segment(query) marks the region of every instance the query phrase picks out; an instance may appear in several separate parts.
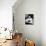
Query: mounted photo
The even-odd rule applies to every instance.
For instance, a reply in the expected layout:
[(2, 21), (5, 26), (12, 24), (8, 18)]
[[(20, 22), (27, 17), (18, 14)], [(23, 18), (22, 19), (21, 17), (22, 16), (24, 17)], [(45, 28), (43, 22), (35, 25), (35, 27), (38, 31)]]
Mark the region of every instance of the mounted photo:
[(34, 14), (25, 14), (25, 24), (29, 25), (33, 25), (34, 23)]

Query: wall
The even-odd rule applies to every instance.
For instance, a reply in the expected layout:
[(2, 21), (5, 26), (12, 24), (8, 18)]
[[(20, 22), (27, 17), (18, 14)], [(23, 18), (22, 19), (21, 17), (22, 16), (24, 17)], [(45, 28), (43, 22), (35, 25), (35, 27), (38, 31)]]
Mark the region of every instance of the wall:
[(41, 25), (41, 36), (42, 40), (41, 38), (42, 44), (42, 46), (46, 46), (46, 0), (42, 0), (41, 3), (41, 21), (40, 19), (41, 23), (40, 21)]
[[(40, 31), (41, 33), (40, 24), (40, 18), (41, 12), (40, 14), (41, 10), (41, 1), (39, 0), (23, 0), (23, 2), (21, 2), (21, 3), (15, 10), (14, 8), (14, 13), (15, 19), (14, 17), (15, 21), (15, 29), (19, 30), (18, 31), (18, 32), (22, 32), (23, 33), (23, 37), (26, 38), (31, 39), (35, 41), (36, 46), (41, 46), (41, 36)], [(33, 12), (34, 16), (34, 25), (25, 25), (25, 14), (32, 14)]]
[(12, 8), (13, 4), (17, 1), (15, 0), (0, 0), (0, 27), (6, 27), (10, 29), (12, 28)]

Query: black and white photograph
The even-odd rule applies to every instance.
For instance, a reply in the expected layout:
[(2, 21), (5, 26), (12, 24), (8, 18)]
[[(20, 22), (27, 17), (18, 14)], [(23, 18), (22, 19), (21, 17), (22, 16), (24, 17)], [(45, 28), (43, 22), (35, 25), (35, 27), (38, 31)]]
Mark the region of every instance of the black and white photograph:
[(33, 25), (34, 23), (34, 14), (25, 14), (25, 24), (29, 25)]

